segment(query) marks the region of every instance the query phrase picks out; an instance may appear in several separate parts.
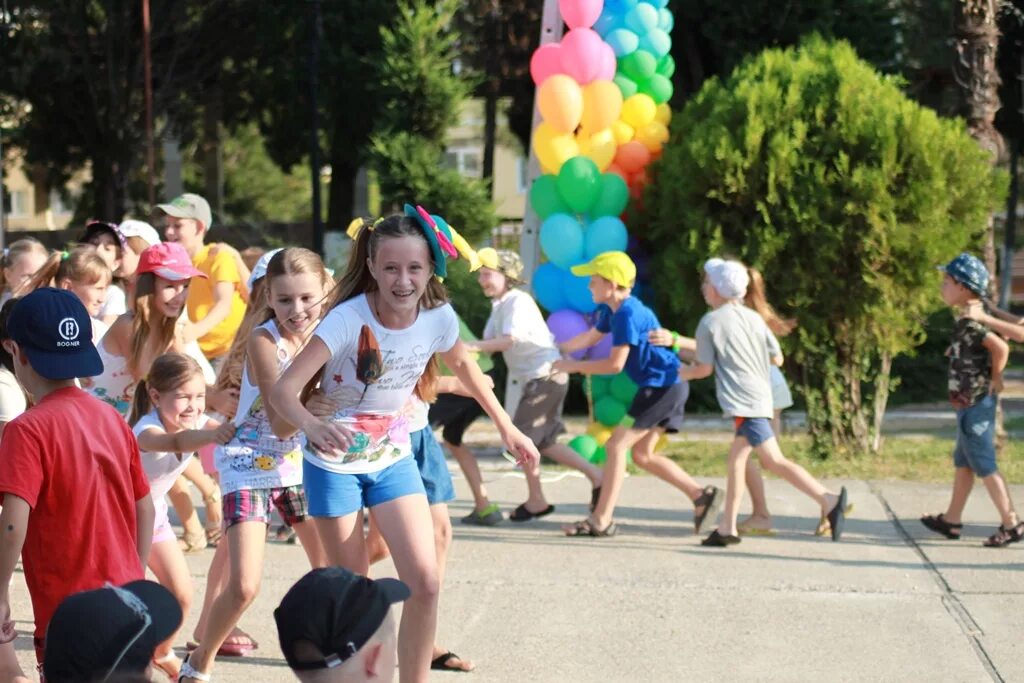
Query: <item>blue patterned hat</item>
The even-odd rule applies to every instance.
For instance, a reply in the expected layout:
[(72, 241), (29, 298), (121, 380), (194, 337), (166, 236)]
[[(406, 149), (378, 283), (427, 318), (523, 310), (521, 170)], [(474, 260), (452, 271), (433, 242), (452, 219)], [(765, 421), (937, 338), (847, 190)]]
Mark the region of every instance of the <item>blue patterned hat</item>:
[(966, 252), (959, 255), (944, 266), (939, 266), (939, 270), (945, 272), (961, 285), (980, 297), (986, 296), (990, 277), (988, 270), (982, 261), (975, 256)]

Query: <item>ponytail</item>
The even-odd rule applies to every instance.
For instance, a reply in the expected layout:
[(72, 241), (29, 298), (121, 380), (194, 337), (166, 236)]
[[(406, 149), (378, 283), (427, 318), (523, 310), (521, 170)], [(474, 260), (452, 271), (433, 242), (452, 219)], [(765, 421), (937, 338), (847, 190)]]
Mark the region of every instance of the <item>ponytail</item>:
[(67, 280), (77, 284), (93, 284), (105, 279), (110, 282), (113, 276), (109, 267), (99, 254), (94, 246), (89, 244), (82, 244), (68, 251), (61, 251), (52, 253), (42, 267), (31, 279), (26, 286), (26, 293), (44, 287), (59, 287), (62, 281)]
[(152, 389), (161, 393), (175, 390), (186, 382), (196, 377), (203, 377), (203, 372), (196, 360), (185, 354), (173, 353), (167, 353), (154, 360), (148, 376), (139, 380), (135, 387), (131, 410), (128, 421), (133, 426), (154, 408), (148, 391)]
[(763, 276), (756, 268), (748, 267), (749, 284), (744, 299), (744, 304), (755, 311), (762, 317), (769, 328), (777, 337), (784, 337), (791, 333), (797, 325), (797, 320), (793, 318), (783, 319), (766, 299), (766, 289)]

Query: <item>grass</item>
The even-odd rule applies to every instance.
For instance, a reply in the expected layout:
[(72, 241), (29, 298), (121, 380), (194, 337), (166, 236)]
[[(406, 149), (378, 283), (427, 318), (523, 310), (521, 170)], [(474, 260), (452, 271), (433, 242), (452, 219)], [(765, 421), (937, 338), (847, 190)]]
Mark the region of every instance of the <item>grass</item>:
[[(953, 473), (952, 457), (953, 439), (937, 437), (887, 437), (880, 455), (864, 455), (853, 457), (836, 456), (823, 460), (810, 453), (810, 439), (805, 436), (789, 436), (780, 438), (780, 444), (786, 457), (802, 465), (816, 477), (824, 479), (902, 480), (946, 483), (951, 481)], [(728, 449), (728, 441), (672, 441), (665, 453), (692, 475), (724, 477), (726, 473), (725, 459)], [(1008, 483), (1024, 483), (1024, 442), (1011, 439), (998, 456), (999, 467)], [(640, 471), (631, 464), (631, 471)]]

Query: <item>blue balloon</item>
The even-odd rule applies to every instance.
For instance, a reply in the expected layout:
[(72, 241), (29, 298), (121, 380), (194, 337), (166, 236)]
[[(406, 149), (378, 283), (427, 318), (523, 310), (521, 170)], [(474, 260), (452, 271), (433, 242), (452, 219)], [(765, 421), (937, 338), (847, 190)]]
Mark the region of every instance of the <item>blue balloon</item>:
[(534, 273), (532, 281), (533, 292), (535, 297), (542, 307), (552, 312), (569, 307), (569, 303), (564, 286), (566, 271), (559, 268), (552, 263), (546, 263), (539, 266)]
[(625, 28), (616, 28), (608, 33), (605, 37), (605, 42), (612, 47), (616, 57), (622, 57), (636, 51), (640, 43), (640, 40), (637, 34)]
[(669, 0), (639, 0), (645, 3), (650, 4), (656, 8), (659, 9), (665, 8), (668, 4)]
[(649, 31), (639, 39), (639, 48), (650, 52), (660, 59), (670, 52), (671, 44), (671, 38), (667, 32), (659, 28), (654, 28)]
[(609, 251), (625, 251), (627, 247), (628, 237), (626, 226), (617, 216), (605, 216), (595, 220), (588, 225), (585, 232), (585, 254), (588, 261), (599, 254)]
[(670, 33), (674, 27), (674, 15), (669, 9), (661, 9), (659, 12), (658, 28), (666, 32)]
[(640, 3), (629, 12), (625, 17), (625, 26), (639, 35), (644, 35), (650, 30), (658, 26), (659, 16), (659, 11), (654, 6), (645, 2)]
[(589, 290), (589, 284), (590, 278), (587, 276), (582, 277), (573, 275), (571, 272), (563, 271), (564, 275), (563, 287), (569, 307), (583, 314), (588, 314), (593, 312), (597, 306), (594, 302)]
[(605, 5), (605, 10), (615, 14), (624, 15), (630, 11), (634, 7), (638, 4), (638, 0), (606, 0)]
[(551, 214), (542, 224), (540, 231), (540, 241), (542, 250), (549, 260), (559, 267), (566, 269), (572, 265), (580, 262), (584, 257), (584, 236), (582, 228), (577, 218), (568, 214), (560, 213)]
[(603, 38), (612, 30), (623, 27), (622, 16), (611, 12), (606, 7), (595, 23), (592, 28)]

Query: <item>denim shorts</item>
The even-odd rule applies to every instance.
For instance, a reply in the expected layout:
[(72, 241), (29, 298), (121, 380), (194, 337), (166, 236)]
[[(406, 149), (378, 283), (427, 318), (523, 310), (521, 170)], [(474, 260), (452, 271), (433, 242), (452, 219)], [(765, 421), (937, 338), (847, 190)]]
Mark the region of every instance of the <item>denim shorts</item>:
[(978, 477), (986, 477), (998, 471), (994, 443), (996, 399), (993, 395), (987, 395), (971, 407), (957, 409), (957, 438), (954, 453), (954, 466), (970, 468)]
[(735, 420), (735, 435), (745, 437), (752, 447), (756, 448), (771, 439), (775, 437), (771, 424), (771, 420), (767, 418), (760, 418), (738, 417)]
[(385, 468), (376, 472), (357, 474), (343, 474), (324, 469), (304, 459), (303, 464), (303, 483), (306, 493), (309, 516), (314, 517), (342, 517), (356, 512), (365, 507), (371, 508), (407, 495), (425, 494), (423, 483), (414, 458), (405, 457)]
[(432, 430), (428, 427), (423, 429), (410, 433), (413, 455), (421, 477), (429, 506), (448, 502), (456, 498), (452, 479), (447, 466), (443, 452)]

